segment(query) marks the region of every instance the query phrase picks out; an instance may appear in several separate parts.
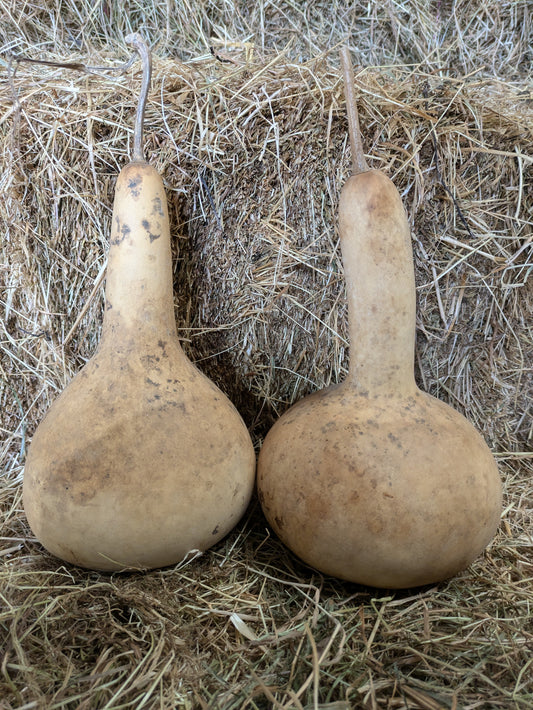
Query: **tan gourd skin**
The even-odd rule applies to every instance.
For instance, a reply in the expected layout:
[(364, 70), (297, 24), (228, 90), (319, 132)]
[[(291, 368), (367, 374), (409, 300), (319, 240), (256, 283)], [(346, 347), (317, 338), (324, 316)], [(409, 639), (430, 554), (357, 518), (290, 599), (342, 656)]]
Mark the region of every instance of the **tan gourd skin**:
[(308, 564), (326, 573), (351, 581), (382, 588), (402, 588), (437, 582), (457, 574), (482, 552), (499, 526), (502, 502), (500, 477), (494, 460), (482, 437), (464, 417), (444, 403), (419, 390), (414, 379), (415, 289), (409, 226), (399, 194), (391, 181), (382, 173), (372, 170), (350, 177), (342, 190), (339, 208), (339, 226), (349, 308), (350, 364), (349, 377), (341, 384), (306, 397), (286, 412), (268, 432), (258, 459), (258, 493), (266, 517), (281, 540)]
[(226, 535), (242, 516), (252, 495), (255, 473), (255, 453), (246, 426), (226, 396), (186, 358), (177, 336), (174, 314), (169, 226), (166, 199), (161, 177), (148, 163), (136, 160), (124, 167), (117, 180), (108, 263), (105, 312), (102, 337), (97, 353), (82, 369), (53, 404), (33, 436), (25, 468), (23, 490), (25, 512), (34, 534), (49, 551), (68, 562), (98, 570), (160, 567), (180, 562), (191, 550), (205, 550)]

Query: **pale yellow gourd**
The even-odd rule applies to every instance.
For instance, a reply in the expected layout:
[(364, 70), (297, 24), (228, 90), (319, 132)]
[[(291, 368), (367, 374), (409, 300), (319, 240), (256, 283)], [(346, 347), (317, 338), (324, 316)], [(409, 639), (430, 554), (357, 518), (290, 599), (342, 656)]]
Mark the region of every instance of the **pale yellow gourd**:
[(53, 404), (33, 436), (25, 468), (23, 490), (25, 512), (34, 534), (50, 552), (68, 562), (99, 570), (159, 567), (177, 563), (193, 550), (206, 550), (230, 531), (244, 513), (253, 491), (256, 456), (246, 426), (226, 396), (189, 361), (179, 344), (174, 314), (169, 224), (164, 186), (159, 175), (142, 157), (142, 122), (151, 66), (148, 50), (137, 34), (127, 37), (144, 59), (144, 78), (136, 125), (134, 158), (117, 176), (107, 272), (106, 305), (101, 342), (97, 352)]
[(387, 588), (401, 588), (436, 582), (455, 575), (479, 555), (492, 538), (499, 523), (502, 504), (501, 484), (495, 461), (482, 437), (460, 413), (419, 389), (414, 380), (415, 288), (410, 232), (401, 199), (393, 183), (382, 172), (367, 169), (360, 143), (355, 103), (349, 103), (354, 90), (347, 52), (343, 53), (355, 171), (342, 190), (339, 207), (339, 227), (349, 309), (350, 373), (343, 383), (304, 398), (281, 417), (266, 436), (258, 461), (258, 492), (265, 515), (281, 540), (308, 564), (328, 574), (358, 583)]

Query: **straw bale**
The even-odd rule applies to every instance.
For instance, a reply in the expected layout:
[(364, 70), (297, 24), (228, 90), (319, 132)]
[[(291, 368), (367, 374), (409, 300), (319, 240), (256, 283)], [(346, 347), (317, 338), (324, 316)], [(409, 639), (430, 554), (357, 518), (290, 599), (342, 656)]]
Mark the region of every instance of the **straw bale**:
[[(345, 293), (336, 226), (336, 207), (340, 189), (350, 172), (342, 89), (338, 70), (323, 57), (304, 63), (289, 62), (282, 53), (252, 62), (223, 63), (212, 58), (190, 64), (157, 58), (147, 121), (147, 153), (165, 179), (171, 211), (175, 256), (176, 313), (181, 335), (191, 358), (229, 394), (259, 439), (283, 410), (306, 393), (342, 379), (348, 366)], [(484, 79), (458, 80), (436, 78), (417, 69), (358, 70), (362, 130), (370, 163), (391, 175), (401, 193), (412, 225), (418, 292), (417, 376), (422, 387), (469, 415), (496, 449), (520, 450), (530, 438), (531, 374), (531, 242), (531, 105), (518, 86)], [(9, 298), (6, 321), (41, 375), (22, 393), (33, 401), (45, 375), (49, 385), (37, 398), (29, 425), (38, 420), (51, 399), (95, 349), (102, 320), (103, 287), (94, 292), (95, 281), (104, 268), (114, 179), (126, 160), (135, 104), (136, 75), (112, 81), (97, 77), (65, 77), (48, 70), (36, 84), (35, 69), (23, 68), (15, 77), (21, 112), (12, 123), (4, 122), (8, 197), (1, 210), (8, 237), (6, 246)], [(69, 335), (89, 296), (93, 296), (85, 317)], [(6, 109), (13, 97), (5, 93)]]
[[(32, 5), (2, 1), (0, 107), (1, 199), (0, 320), (0, 511), (2, 516), (0, 586), (0, 707), (367, 708), (529, 708), (533, 700), (531, 681), (533, 545), (532, 438), (533, 272), (533, 87), (530, 76), (532, 25), (529, 2), (315, 2), (99, 2), (64, 0)], [(7, 80), (7, 49), (36, 57), (114, 67), (129, 56), (123, 35), (140, 28), (154, 46), (154, 75), (147, 113), (147, 155), (164, 177), (171, 215), (176, 317), (185, 351), (233, 400), (247, 421), (257, 446), (274, 420), (296, 399), (344, 377), (349, 363), (344, 286), (336, 223), (338, 194), (351, 169), (337, 45), (347, 41), (355, 59), (363, 140), (370, 165), (384, 170), (399, 188), (411, 223), (417, 288), (416, 376), (421, 387), (465, 413), (487, 439), (499, 462), (505, 491), (505, 515), (494, 543), (465, 573), (442, 585), (402, 592), (371, 590), (324, 577), (300, 563), (270, 535), (256, 501), (236, 530), (208, 554), (172, 568), (141, 575), (102, 575), (60, 565), (34, 541), (22, 511), (21, 482), (27, 443), (50, 403), (96, 349), (100, 334), (112, 200), (116, 175), (128, 159), (140, 73), (137, 63), (125, 75), (103, 72), (88, 74), (21, 63), (11, 82)]]

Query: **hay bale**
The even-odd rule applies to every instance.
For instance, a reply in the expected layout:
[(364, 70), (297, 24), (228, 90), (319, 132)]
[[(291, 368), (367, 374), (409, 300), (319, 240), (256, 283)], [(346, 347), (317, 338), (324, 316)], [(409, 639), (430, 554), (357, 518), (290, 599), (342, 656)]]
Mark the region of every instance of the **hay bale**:
[[(157, 58), (147, 121), (147, 153), (164, 177), (168, 191), (176, 252), (176, 316), (189, 356), (228, 393), (259, 440), (280, 413), (304, 394), (343, 379), (348, 363), (344, 285), (336, 227), (336, 205), (341, 186), (350, 172), (342, 85), (338, 69), (323, 57), (303, 64), (288, 61), (282, 54), (246, 61), (245, 46), (227, 63), (212, 57), (190, 64)], [(532, 132), (530, 102), (517, 85), (478, 79), (439, 79), (411, 69), (359, 70), (361, 127), (370, 163), (392, 177), (403, 197), (412, 224), (418, 292), (417, 378), (425, 390), (447, 401), (471, 418), (497, 450), (521, 450), (531, 435), (528, 411), (531, 401), (531, 334), (530, 241)], [(137, 73), (114, 81), (47, 71), (20, 67), (14, 83), (22, 106), (13, 123), (4, 122), (8, 196), (1, 208), (8, 235), (7, 251), (9, 303), (5, 318), (32, 368), (33, 384), (27, 371), (22, 403), (25, 412), (36, 397), (28, 423), (31, 429), (53, 397), (95, 349), (102, 319), (103, 289), (93, 287), (105, 263), (114, 180), (127, 155), (138, 83)], [(90, 296), (93, 300), (80, 324), (76, 320)], [(37, 397), (43, 378), (50, 386)], [(4, 95), (7, 111), (12, 97)]]
[[(244, 97), (229, 81), (216, 82), (220, 107), (206, 96), (200, 113), (209, 117), (218, 142), (206, 148), (212, 165), (205, 171), (199, 193), (205, 211), (188, 211), (191, 238), (190, 267), (177, 290), (179, 294), (191, 283), (197, 310), (190, 325), (206, 335), (192, 337), (202, 358), (220, 352), (217, 362), (204, 361), (212, 377), (223, 380), (252, 423), (263, 417), (267, 427), (287, 406), (307, 393), (343, 379), (348, 363), (345, 297), (336, 226), (337, 198), (350, 170), (342, 89), (337, 71), (323, 64), (289, 65), (279, 62), (270, 66), (268, 77), (251, 78)], [(371, 165), (390, 174), (402, 194), (413, 230), (418, 292), (418, 379), (423, 387), (467, 414), (497, 447), (523, 447), (531, 433), (527, 414), (532, 391), (525, 365), (531, 357), (530, 229), (532, 135), (527, 123), (533, 112), (516, 89), (505, 92), (488, 82), (448, 82), (407, 72), (359, 71), (361, 126)], [(216, 115), (240, 118), (216, 124)]]

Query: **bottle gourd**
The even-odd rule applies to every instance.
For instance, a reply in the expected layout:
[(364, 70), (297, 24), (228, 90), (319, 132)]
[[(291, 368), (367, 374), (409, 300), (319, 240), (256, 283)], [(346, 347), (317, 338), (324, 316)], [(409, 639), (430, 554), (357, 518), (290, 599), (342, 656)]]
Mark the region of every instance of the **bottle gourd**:
[(325, 573), (362, 584), (386, 588), (403, 588), (441, 581), (461, 571), (483, 551), (498, 527), (502, 504), (501, 483), (495, 462), (483, 438), (459, 412), (417, 388), (414, 377), (415, 289), (410, 230), (400, 196), (392, 181), (379, 171), (367, 168), (362, 150), (349, 54), (342, 52), (354, 172), (341, 191), (338, 219), (349, 311), (350, 364), (348, 377), (340, 384), (308, 396), (288, 410), (268, 432), (258, 459), (258, 494), (267, 519), (282, 541), (307, 563)]
[(25, 468), (23, 488), (24, 509), (34, 534), (51, 553), (71, 563), (98, 570), (145, 569), (178, 563), (192, 550), (205, 550), (228, 533), (244, 513), (252, 493), (255, 474), (255, 453), (243, 420), (225, 395), (188, 360), (178, 341), (174, 312), (169, 223), (162, 177), (143, 159), (142, 138), (144, 108), (150, 80), (151, 57), (145, 43), (135, 34), (125, 38), (143, 58), (143, 84), (135, 124), (133, 160), (120, 171), (116, 186), (107, 272), (105, 313), (101, 340), (97, 353), (81, 370), (52, 405), (33, 436)]

